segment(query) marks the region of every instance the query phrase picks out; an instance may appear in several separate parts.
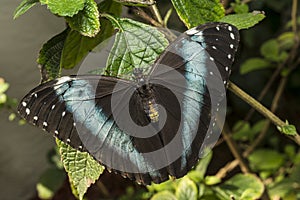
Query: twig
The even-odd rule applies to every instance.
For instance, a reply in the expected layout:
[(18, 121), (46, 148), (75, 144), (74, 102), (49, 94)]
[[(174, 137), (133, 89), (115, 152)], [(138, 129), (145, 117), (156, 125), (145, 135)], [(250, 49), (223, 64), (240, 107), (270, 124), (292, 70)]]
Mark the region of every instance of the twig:
[(164, 23), (159, 11), (156, 5), (157, 4), (155, 4), (150, 7), (150, 8), (152, 12), (156, 18), (159, 23), (163, 26), (163, 22)]
[(240, 166), (242, 172), (245, 173), (250, 173), (250, 169), (243, 158), (238, 148), (238, 147), (233, 139), (231, 138), (229, 128), (225, 125), (222, 132), (223, 137), (227, 144), (231, 152), (235, 158), (238, 162), (237, 162)]
[(163, 25), (148, 15), (146, 12), (139, 8), (133, 8), (134, 13), (139, 16), (153, 25), (157, 27), (162, 27)]

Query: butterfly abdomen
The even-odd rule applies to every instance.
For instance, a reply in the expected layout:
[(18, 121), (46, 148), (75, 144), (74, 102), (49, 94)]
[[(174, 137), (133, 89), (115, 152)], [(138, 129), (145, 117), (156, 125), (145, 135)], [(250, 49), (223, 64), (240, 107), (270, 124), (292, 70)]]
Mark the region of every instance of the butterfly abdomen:
[(152, 123), (158, 122), (159, 118), (158, 106), (157, 103), (156, 103), (154, 98), (150, 98), (152, 99), (148, 99), (145, 103), (144, 101), (144, 111), (145, 111), (147, 115), (150, 119)]

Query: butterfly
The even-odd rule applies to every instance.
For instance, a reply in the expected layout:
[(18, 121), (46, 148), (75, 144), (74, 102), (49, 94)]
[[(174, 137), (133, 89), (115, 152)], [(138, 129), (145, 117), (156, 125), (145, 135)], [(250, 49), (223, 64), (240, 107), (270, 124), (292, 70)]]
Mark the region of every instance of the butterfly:
[(226, 23), (212, 22), (188, 30), (182, 34), (166, 48), (153, 64), (148, 74), (144, 74), (142, 69), (138, 68), (134, 69), (132, 73), (133, 81), (109, 76), (91, 75), (64, 76), (41, 84), (29, 92), (22, 100), (18, 107), (19, 114), (28, 122), (45, 130), (76, 149), (88, 153), (108, 169), (143, 184), (158, 183), (168, 180), (170, 176), (177, 178), (184, 176), (197, 162), (204, 153), (204, 150), (216, 141), (221, 131), (222, 121), (219, 126), (217, 117), (222, 111), (225, 118), (224, 103), (226, 88), (237, 48), (239, 43), (239, 33), (236, 27)]

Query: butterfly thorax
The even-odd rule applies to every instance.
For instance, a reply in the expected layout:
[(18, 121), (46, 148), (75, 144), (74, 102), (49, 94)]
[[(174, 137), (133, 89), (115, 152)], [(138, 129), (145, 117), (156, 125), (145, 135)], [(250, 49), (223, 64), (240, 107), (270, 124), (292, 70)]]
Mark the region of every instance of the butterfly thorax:
[(141, 68), (135, 68), (133, 72), (134, 78), (137, 84), (137, 91), (142, 100), (143, 109), (147, 116), (148, 116), (152, 123), (158, 122), (159, 118), (158, 105), (155, 100), (155, 96), (152, 87), (152, 85), (147, 82), (147, 78), (146, 75), (143, 74), (143, 69)]

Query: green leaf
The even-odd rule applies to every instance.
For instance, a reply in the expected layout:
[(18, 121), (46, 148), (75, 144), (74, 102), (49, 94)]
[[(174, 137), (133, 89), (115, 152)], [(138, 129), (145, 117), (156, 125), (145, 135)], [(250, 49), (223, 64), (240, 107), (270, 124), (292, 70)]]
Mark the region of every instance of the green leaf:
[(182, 178), (177, 187), (176, 192), (176, 196), (178, 200), (197, 200), (198, 192), (198, 190), (196, 184), (186, 176)]
[(209, 164), (212, 158), (213, 153), (212, 152), (211, 150), (206, 156), (201, 159), (200, 160), (200, 161), (196, 167), (195, 170), (199, 172), (200, 172), (200, 173), (203, 179), (204, 177), (206, 172)]
[(216, 21), (220, 20), (225, 15), (225, 11), (223, 6), (220, 2), (219, 0), (172, 0), (173, 5), (175, 8), (178, 15), (183, 22), (186, 26), (186, 27), (191, 28), (207, 22)]
[(276, 182), (267, 185), (268, 189), (268, 192), (271, 198), (273, 199), (281, 197), (281, 199), (287, 200), (292, 199), (290, 200), (298, 199), (300, 199), (296, 197), (292, 198), (289, 198), (289, 196), (298, 194), (299, 196), (299, 190), (300, 170), (300, 165), (294, 164), (291, 172), (288, 176), (285, 174), (283, 179), (280, 180)]
[(15, 113), (11, 113), (8, 118), (10, 120), (8, 121), (12, 121), (16, 118), (16, 114)]
[(170, 180), (163, 182), (159, 184), (152, 183), (152, 184), (147, 186), (148, 191), (153, 192), (158, 192), (166, 190), (175, 191), (176, 186), (176, 182), (179, 180)]
[(38, 0), (23, 0), (20, 4), (16, 9), (14, 12), (14, 19), (15, 19), (22, 15), (26, 12), (38, 2), (40, 1)]
[(169, 191), (163, 191), (158, 193), (157, 193), (150, 199), (153, 200), (177, 200), (175, 195)]
[(274, 171), (278, 169), (284, 162), (285, 160), (285, 156), (273, 150), (269, 149), (257, 149), (259, 150), (255, 150), (248, 158), (250, 163), (251, 170), (252, 169), (255, 171)]
[(103, 172), (105, 168), (102, 166), (96, 161), (86, 152), (81, 152), (74, 149), (68, 145), (62, 142), (57, 139), (56, 141), (58, 146), (59, 147), (62, 159), (65, 169), (68, 174), (70, 180), (74, 186), (79, 195), (79, 199), (83, 199), (83, 197), (87, 190), (90, 186), (92, 184), (96, 181)]
[(95, 1), (93, 0), (86, 0), (86, 2), (83, 10), (79, 11), (77, 14), (72, 17), (66, 17), (66, 20), (71, 28), (81, 33), (82, 35), (90, 37), (94, 37), (98, 32), (99, 34), (100, 28), (99, 13), (97, 5)]
[(5, 80), (0, 78), (0, 94), (4, 93), (5, 92), (6, 92), (9, 87), (9, 83), (7, 83), (4, 81)]
[(236, 14), (227, 15), (218, 21), (223, 22), (225, 22), (231, 24), (235, 26), (240, 30), (243, 29), (247, 29), (254, 26), (255, 25), (265, 18), (265, 15), (261, 13), (253, 12), (252, 13)]
[(248, 200), (259, 199), (263, 193), (264, 189), (264, 185), (255, 175), (249, 174), (238, 174), (228, 180), (221, 185), (213, 188), (216, 192), (217, 196), (221, 199), (227, 199), (244, 200)]
[(284, 134), (293, 136), (297, 135), (297, 131), (295, 126), (294, 125), (290, 125), (288, 124), (282, 127), (277, 127), (280, 132)]
[(292, 32), (285, 32), (280, 35), (277, 39), (278, 39), (278, 44), (279, 42), (280, 49), (286, 50), (290, 50), (294, 45), (295, 41), (295, 33), (291, 31)]
[(119, 29), (119, 31), (116, 35), (114, 43), (108, 58), (106, 71), (111, 73), (107, 75), (118, 77), (123, 77), (129, 79), (132, 77), (125, 76), (132, 73), (133, 68), (140, 68), (144, 69), (145, 75), (149, 69), (150, 71), (150, 66), (163, 51), (168, 44), (168, 42), (164, 35), (155, 28), (150, 26), (130, 19), (124, 18), (125, 19), (112, 18), (111, 16), (107, 16), (112, 22), (114, 27)]
[(271, 61), (276, 61), (278, 60), (279, 50), (279, 46), (278, 42), (274, 39), (271, 39), (267, 41), (261, 46), (260, 51), (263, 56), (267, 59)]
[(232, 131), (233, 131), (234, 135), (233, 133), (233, 139), (238, 140), (244, 140), (248, 139), (248, 134), (250, 130), (250, 126), (249, 122), (246, 122), (242, 120), (241, 120), (236, 123), (235, 124)]
[(247, 4), (239, 2), (240, 3), (232, 3), (231, 6), (232, 6), (235, 13), (239, 14), (248, 13), (249, 11), (249, 6)]
[(40, 51), (39, 56), (37, 60), (38, 64), (40, 64), (41, 65), (42, 81), (43, 82), (54, 79), (60, 76), (61, 70), (60, 62), (62, 53), (67, 36), (69, 32), (69, 29), (65, 29), (64, 31), (55, 36), (45, 43)]
[(139, 6), (137, 7), (141, 6), (142, 7), (154, 5), (156, 2), (152, 0), (113, 0), (123, 5), (130, 6)]
[(7, 95), (5, 94), (0, 94), (0, 104), (2, 104), (6, 103), (7, 99)]
[(62, 185), (65, 179), (65, 172), (56, 168), (50, 168), (42, 174), (40, 179), (36, 187), (38, 195), (39, 198), (44, 199), (52, 199), (52, 198), (54, 195)]
[(56, 14), (60, 16), (67, 16), (71, 17), (79, 12), (79, 11), (84, 9), (85, 4), (86, 0), (40, 0), (41, 4), (46, 4), (48, 8), (54, 14)]
[(264, 69), (268, 68), (272, 66), (270, 62), (264, 59), (260, 58), (250, 58), (243, 63), (240, 68), (240, 73), (242, 74), (246, 74), (253, 71), (258, 70)]
[[(108, 38), (111, 37), (114, 32), (114, 30), (111, 24), (107, 19), (101, 18), (100, 21), (102, 27), (99, 33), (93, 38), (88, 37), (84, 36), (73, 30), (69, 33), (65, 43), (60, 64), (63, 68), (67, 69), (71, 69), (75, 67), (75, 65), (82, 61), (82, 60), (87, 54), (87, 53), (93, 49), (99, 44)], [(111, 13), (109, 14), (119, 15), (121, 12), (121, 5), (111, 0), (107, 0), (99, 3), (99, 8), (100, 12)]]
[(215, 185), (221, 182), (221, 179), (215, 176), (206, 176), (205, 179), (205, 184), (208, 185)]

